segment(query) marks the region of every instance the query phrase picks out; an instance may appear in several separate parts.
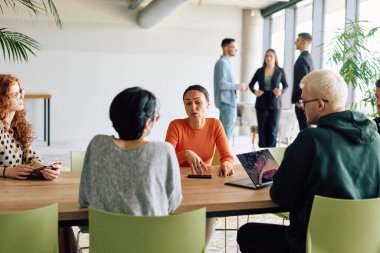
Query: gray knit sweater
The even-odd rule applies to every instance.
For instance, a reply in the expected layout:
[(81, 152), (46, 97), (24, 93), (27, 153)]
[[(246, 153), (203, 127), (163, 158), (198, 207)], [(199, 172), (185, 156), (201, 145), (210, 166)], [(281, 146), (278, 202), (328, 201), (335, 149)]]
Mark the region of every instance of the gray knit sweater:
[(136, 148), (126, 149), (121, 148), (115, 144), (112, 136), (96, 135), (91, 141), (87, 149), (80, 184), (79, 202), (81, 207), (92, 207), (108, 211), (135, 215), (154, 216), (167, 215), (175, 210), (181, 202), (182, 198), (180, 172), (178, 162), (174, 150), (170, 144), (161, 142), (149, 142), (142, 146)]

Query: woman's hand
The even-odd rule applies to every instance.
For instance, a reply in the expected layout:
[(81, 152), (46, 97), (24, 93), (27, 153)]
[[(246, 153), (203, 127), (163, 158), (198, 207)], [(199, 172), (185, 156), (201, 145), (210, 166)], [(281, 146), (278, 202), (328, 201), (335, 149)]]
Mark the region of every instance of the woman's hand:
[(190, 150), (186, 150), (185, 152), (185, 156), (187, 159), (190, 165), (192, 174), (203, 174), (203, 170), (208, 171), (208, 169), (206, 165), (202, 160), (197, 154)]
[(272, 91), (275, 96), (278, 97), (282, 95), (282, 90), (278, 88), (274, 88)]
[(18, 179), (27, 179), (28, 176), (32, 173), (33, 169), (33, 167), (28, 165), (24, 165), (23, 164), (13, 167), (7, 167), (5, 176), (8, 177)]
[(54, 164), (50, 166), (52, 167), (48, 167), (42, 170), (41, 169), (41, 173), (46, 180), (53, 180), (57, 179), (60, 174), (61, 167), (61, 163), (54, 163)]
[(228, 163), (220, 165), (219, 172), (219, 176), (223, 176), (225, 177), (230, 176), (234, 174), (234, 171), (233, 166), (232, 166)]
[(264, 93), (264, 91), (262, 90), (255, 90), (255, 92), (254, 92), (257, 97), (261, 97)]

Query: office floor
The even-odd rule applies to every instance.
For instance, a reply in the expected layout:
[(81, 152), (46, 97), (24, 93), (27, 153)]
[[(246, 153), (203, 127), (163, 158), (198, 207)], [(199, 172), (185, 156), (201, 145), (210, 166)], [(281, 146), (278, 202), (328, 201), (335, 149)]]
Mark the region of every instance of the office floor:
[[(39, 156), (46, 162), (61, 161), (63, 164), (63, 170), (66, 171), (70, 169), (70, 151), (75, 150), (85, 150), (88, 144), (80, 141), (53, 141), (50, 147), (47, 147), (46, 143), (39, 140), (37, 140), (33, 143), (33, 147)], [(236, 241), (236, 230), (228, 231), (220, 231), (216, 230), (214, 234), (206, 253), (228, 253), (239, 252)], [(248, 220), (258, 222), (280, 224), (284, 223), (282, 219), (272, 214), (266, 214), (264, 215), (256, 215), (233, 217), (228, 217), (225, 222), (225, 218), (218, 218), (217, 220), (216, 229), (224, 229), (226, 225), (228, 229), (235, 229), (239, 226), (245, 224)], [(236, 136), (234, 142), (232, 149), (233, 154), (248, 152), (252, 150), (251, 140), (249, 136)], [(79, 245), (84, 246), (88, 245), (89, 241), (88, 235), (82, 235)], [(83, 250), (83, 252), (88, 252), (87, 250)]]

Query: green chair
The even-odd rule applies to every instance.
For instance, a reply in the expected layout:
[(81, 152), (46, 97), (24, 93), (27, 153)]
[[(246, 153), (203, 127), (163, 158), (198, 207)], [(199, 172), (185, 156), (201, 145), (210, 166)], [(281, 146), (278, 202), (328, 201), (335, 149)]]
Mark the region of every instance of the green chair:
[(180, 253), (204, 253), (206, 209), (203, 208), (190, 212), (167, 216), (135, 216), (110, 212), (89, 208), (90, 248), (93, 253), (105, 252), (122, 253)]
[[(274, 148), (268, 148), (270, 152), (274, 158), (277, 162), (279, 164), (282, 162), (286, 148), (287, 147), (276, 147)], [(283, 219), (283, 223), (286, 221), (284, 220), (289, 220), (289, 212), (284, 212), (280, 213), (275, 213), (273, 214)]]
[(0, 213), (0, 252), (23, 253), (27, 252), (30, 253), (58, 253), (58, 204), (53, 204), (51, 205), (26, 211), (8, 212)]
[(71, 171), (81, 171), (83, 167), (84, 161), (84, 159), (86, 151), (71, 151), (70, 155), (71, 165)]
[[(84, 161), (84, 159), (86, 151), (71, 151), (70, 155), (71, 167), (71, 171), (81, 171), (83, 167)], [(84, 233), (88, 233), (88, 226), (78, 226), (79, 230), (77, 234), (77, 246), (78, 252), (82, 252), (83, 249), (87, 249), (90, 247), (79, 247), (80, 235)]]
[(360, 252), (371, 253), (380, 253), (380, 198), (359, 200), (335, 199), (315, 195), (308, 227), (307, 242), (307, 253), (356, 253)]

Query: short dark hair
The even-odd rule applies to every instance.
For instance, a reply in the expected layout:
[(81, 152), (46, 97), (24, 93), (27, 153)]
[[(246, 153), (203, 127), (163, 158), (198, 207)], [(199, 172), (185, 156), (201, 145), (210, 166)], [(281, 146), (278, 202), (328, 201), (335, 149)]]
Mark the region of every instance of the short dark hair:
[(158, 109), (158, 102), (154, 94), (146, 90), (139, 87), (132, 87), (124, 90), (117, 95), (113, 100), (110, 106), (109, 114), (114, 128), (119, 135), (120, 139), (127, 140), (134, 140), (139, 139), (142, 135), (145, 127), (146, 119), (149, 118), (153, 120)]
[(308, 33), (302, 32), (304, 33), (299, 33), (298, 36), (304, 39), (309, 42), (313, 41), (312, 40), (312, 35)]
[(209, 94), (208, 92), (203, 86), (199, 85), (192, 85), (190, 86), (184, 91), (183, 96), (183, 102), (184, 100), (185, 95), (188, 91), (192, 90), (196, 90), (199, 91), (203, 93), (205, 97), (207, 102), (209, 102)]
[(380, 88), (380, 79), (378, 79), (375, 84), (376, 84), (376, 88)]
[(221, 47), (224, 48), (224, 47), (229, 45), (230, 43), (235, 42), (235, 39), (231, 38), (226, 38), (222, 40)]

